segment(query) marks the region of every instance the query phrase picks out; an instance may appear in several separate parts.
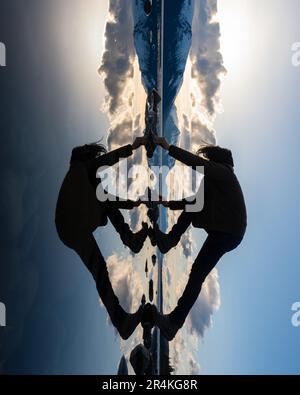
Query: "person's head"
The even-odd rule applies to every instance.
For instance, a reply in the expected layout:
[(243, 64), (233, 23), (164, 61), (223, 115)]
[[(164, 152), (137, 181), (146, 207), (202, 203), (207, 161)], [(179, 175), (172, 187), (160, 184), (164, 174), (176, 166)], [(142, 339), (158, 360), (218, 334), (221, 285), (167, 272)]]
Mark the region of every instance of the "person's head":
[(198, 155), (202, 155), (204, 158), (209, 160), (215, 162), (227, 165), (234, 167), (234, 163), (232, 155), (232, 152), (228, 149), (222, 148), (218, 146), (209, 145), (200, 148), (197, 153)]
[(97, 158), (98, 157), (107, 152), (107, 151), (104, 145), (103, 145), (99, 142), (94, 142), (96, 143), (87, 144), (82, 146), (76, 147), (72, 150), (72, 154), (70, 162), (72, 164), (78, 162), (86, 161)]

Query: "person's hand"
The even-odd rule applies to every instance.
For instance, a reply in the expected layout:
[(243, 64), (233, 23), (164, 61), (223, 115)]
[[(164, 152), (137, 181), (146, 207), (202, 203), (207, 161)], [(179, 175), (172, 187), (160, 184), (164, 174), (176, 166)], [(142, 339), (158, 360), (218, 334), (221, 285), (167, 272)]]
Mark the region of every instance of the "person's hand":
[(161, 146), (163, 149), (168, 150), (169, 150), (170, 145), (169, 144), (165, 138), (163, 137), (154, 136), (154, 138), (153, 139), (155, 144)]
[(134, 150), (140, 147), (141, 146), (146, 144), (147, 140), (148, 139), (144, 136), (142, 137), (137, 137), (133, 143), (132, 145), (132, 149)]

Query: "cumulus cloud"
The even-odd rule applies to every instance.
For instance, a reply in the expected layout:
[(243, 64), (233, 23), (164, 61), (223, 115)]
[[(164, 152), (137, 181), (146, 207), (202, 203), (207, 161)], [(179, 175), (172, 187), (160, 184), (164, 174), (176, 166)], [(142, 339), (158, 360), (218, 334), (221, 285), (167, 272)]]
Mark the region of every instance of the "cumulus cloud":
[(110, 114), (115, 113), (118, 108), (123, 104), (123, 96), (126, 86), (128, 78), (132, 78), (134, 69), (133, 65), (135, 54), (132, 31), (133, 31), (132, 9), (127, 3), (124, 7), (124, 0), (110, 0), (109, 5), (109, 18), (106, 24), (105, 37), (105, 51), (103, 55), (102, 62), (99, 72), (104, 75), (104, 83), (108, 94), (106, 100)]
[(192, 251), (192, 247), (193, 243), (190, 233), (190, 230), (189, 230), (182, 236), (181, 240), (181, 244), (183, 249), (183, 253), (185, 257), (186, 258), (190, 257)]
[(125, 2), (121, 0), (109, 0), (109, 14), (106, 25), (105, 34), (105, 48), (102, 58), (102, 63), (99, 69), (99, 73), (103, 79), (105, 88), (107, 93), (105, 99), (103, 110), (108, 116), (111, 125), (108, 131), (107, 141), (109, 150), (111, 150), (125, 144), (132, 143), (134, 136), (141, 135), (142, 127), (141, 109), (145, 107), (140, 103), (142, 87), (137, 88), (135, 75), (137, 71), (136, 55), (133, 37), (133, 19), (131, 3)]
[(132, 138), (131, 138), (133, 127), (133, 121), (129, 115), (127, 115), (122, 121), (118, 123), (114, 126), (109, 129), (107, 142), (109, 149), (110, 150), (111, 150), (120, 146), (125, 145), (132, 142)]
[(197, 375), (200, 373), (200, 366), (195, 355), (195, 351), (198, 345), (192, 344), (191, 337), (187, 337), (185, 332), (181, 330), (171, 344), (172, 354), (172, 363), (176, 373), (178, 375), (182, 374)]
[[(200, 311), (201, 315), (208, 312), (210, 316), (219, 307), (220, 303), (220, 296), (217, 270), (213, 268), (213, 270), (206, 279), (202, 287), (201, 293), (198, 299), (197, 303), (199, 302), (204, 309)], [(177, 281), (175, 290), (177, 299), (179, 299), (183, 292), (187, 283), (193, 262), (190, 256), (188, 261), (182, 269), (179, 281)], [(198, 325), (201, 330), (197, 330), (199, 334), (203, 335), (205, 328), (210, 326), (210, 319), (206, 318), (202, 320), (203, 324)], [(196, 303), (190, 313), (189, 319), (194, 308), (195, 312), (194, 317), (198, 317), (197, 316), (196, 312), (203, 309), (197, 309)], [(204, 307), (209, 303), (210, 308)], [(190, 322), (194, 323), (195, 319)], [(208, 325), (205, 324), (208, 323)]]
[(204, 336), (205, 330), (212, 326), (212, 319), (213, 313), (219, 309), (220, 305), (220, 288), (218, 280), (218, 274), (216, 269), (214, 269), (207, 278), (202, 288), (201, 293), (195, 304), (192, 309), (189, 316), (189, 329), (191, 333), (195, 333), (199, 336), (203, 338)]
[(216, 145), (216, 135), (214, 130), (209, 128), (203, 123), (201, 121), (195, 114), (191, 120), (191, 146), (197, 148), (199, 148), (199, 146), (212, 145)]
[[(204, 338), (205, 332), (212, 326), (212, 317), (215, 311), (219, 310), (220, 302), (220, 289), (218, 281), (218, 274), (215, 268), (207, 278), (203, 286), (199, 297), (191, 310), (181, 331), (178, 332), (170, 347), (172, 358), (172, 363), (177, 374), (199, 374), (200, 370), (197, 353), (199, 344), (199, 340)], [(184, 262), (185, 266), (181, 265), (181, 271), (176, 276), (176, 287), (172, 290), (175, 294), (175, 305), (182, 294), (187, 283), (192, 263), (191, 257)], [(174, 308), (174, 298), (171, 297), (172, 292), (167, 293), (170, 302), (167, 310), (170, 311)], [(172, 258), (168, 260), (168, 265), (172, 266)], [(170, 269), (173, 274), (175, 269)]]
[(138, 308), (144, 292), (142, 283), (139, 274), (134, 270), (131, 257), (123, 258), (116, 254), (109, 256), (107, 262), (108, 271), (110, 276), (112, 285), (115, 292), (123, 308), (128, 312), (135, 312)]
[[(139, 308), (144, 291), (143, 283), (139, 274), (135, 267), (133, 265), (133, 260), (132, 256), (124, 257), (116, 253), (107, 258), (107, 265), (110, 278), (114, 291), (125, 311), (132, 313), (136, 311)], [(126, 342), (120, 338), (120, 348), (122, 353), (126, 358), (129, 361), (131, 351), (141, 342), (143, 330), (140, 324), (137, 329), (131, 337)], [(128, 364), (129, 374), (134, 374), (133, 370), (130, 364)], [(101, 299), (99, 303), (103, 306)], [(116, 329), (115, 331), (116, 336), (118, 336)], [(109, 317), (107, 322), (110, 322)]]
[(203, 106), (208, 112), (211, 115), (215, 113), (215, 107), (218, 99), (217, 96), (220, 86), (220, 75), (226, 72), (220, 50), (220, 24), (213, 20), (217, 12), (217, 0), (200, 0), (195, 2), (195, 10), (193, 24), (193, 37), (197, 38), (193, 40), (190, 55), (192, 63), (192, 77), (196, 80), (200, 87), (203, 98)]

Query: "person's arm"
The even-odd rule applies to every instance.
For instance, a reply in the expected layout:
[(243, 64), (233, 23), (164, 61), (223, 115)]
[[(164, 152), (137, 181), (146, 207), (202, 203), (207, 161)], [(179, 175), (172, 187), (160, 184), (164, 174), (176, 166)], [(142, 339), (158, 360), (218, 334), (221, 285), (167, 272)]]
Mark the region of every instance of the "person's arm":
[(159, 145), (163, 148), (167, 150), (172, 157), (177, 160), (188, 166), (196, 168), (199, 167), (204, 167), (205, 171), (205, 175), (214, 178), (223, 178), (224, 174), (223, 173), (222, 165), (205, 159), (197, 155), (191, 153), (185, 150), (180, 148), (173, 145), (169, 145), (165, 138), (156, 137), (155, 141), (157, 145)]
[(175, 201), (177, 200), (173, 200), (166, 202), (162, 203), (163, 205), (171, 210), (185, 210), (186, 206), (189, 205), (194, 204), (196, 200), (196, 197), (193, 196), (193, 197), (186, 199)]
[(114, 165), (119, 162), (121, 158), (126, 158), (132, 155), (134, 150), (135, 150), (146, 143), (146, 137), (137, 137), (131, 146), (131, 144), (126, 145), (114, 150), (102, 155), (98, 158), (94, 159), (90, 162), (89, 168), (90, 174), (94, 175), (100, 167), (104, 166), (108, 166), (110, 167)]
[(177, 160), (188, 166), (193, 167), (202, 166), (206, 166), (208, 162), (208, 161), (204, 159), (197, 155), (191, 153), (185, 150), (180, 148), (173, 145), (170, 145), (168, 150), (170, 155), (171, 156)]
[(126, 158), (132, 155), (134, 150), (135, 150), (146, 143), (146, 138), (144, 137), (137, 137), (133, 143), (134, 144), (130, 144), (126, 145), (114, 150), (102, 155), (98, 158), (94, 159), (92, 162), (92, 167), (96, 169), (97, 169), (102, 166), (112, 166), (116, 164), (122, 158)]
[(188, 166), (196, 167), (197, 166), (204, 166), (204, 165), (206, 161), (197, 155), (192, 154), (189, 152), (177, 147), (173, 145), (170, 145), (164, 137), (155, 137), (154, 141), (158, 145), (162, 147), (163, 149), (167, 150), (172, 157), (180, 161)]
[(102, 185), (99, 179), (97, 180), (98, 184), (96, 188), (96, 196), (99, 202), (105, 204), (109, 207), (117, 208), (122, 209), (126, 209), (130, 210), (134, 208), (139, 206), (142, 202), (139, 200), (135, 201), (118, 197), (110, 193), (102, 187)]
[(132, 155), (133, 151), (132, 145), (130, 144), (129, 144), (104, 154), (97, 158), (92, 160), (91, 164), (91, 168), (96, 171), (99, 168), (103, 166), (112, 166), (116, 164), (122, 158), (126, 158)]
[(116, 199), (114, 196), (115, 200), (108, 200), (107, 204), (108, 204), (109, 207), (120, 209), (124, 209), (131, 210), (136, 207), (138, 207), (140, 206), (142, 202), (140, 200), (136, 201), (128, 200), (124, 200), (120, 199), (116, 200)]

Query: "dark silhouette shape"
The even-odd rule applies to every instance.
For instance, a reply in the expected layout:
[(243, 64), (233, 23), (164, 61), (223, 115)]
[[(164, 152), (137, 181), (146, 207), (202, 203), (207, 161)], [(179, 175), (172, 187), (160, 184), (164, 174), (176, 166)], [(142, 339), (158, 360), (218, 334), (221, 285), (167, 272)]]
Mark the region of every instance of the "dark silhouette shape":
[(145, 120), (146, 128), (145, 133), (146, 141), (145, 146), (147, 153), (147, 158), (152, 158), (154, 151), (156, 147), (154, 140), (155, 136), (157, 136), (158, 116), (158, 104), (162, 101), (157, 91), (153, 90), (147, 97), (145, 115)]
[(201, 155), (205, 158), (214, 162), (229, 166), (234, 167), (234, 163), (232, 155), (232, 152), (228, 149), (217, 146), (209, 145), (201, 148), (197, 151), (197, 155)]
[(151, 14), (152, 10), (152, 0), (145, 0), (144, 3), (144, 10), (147, 16), (149, 16)]
[[(178, 331), (183, 325), (190, 310), (198, 297), (205, 279), (224, 254), (234, 249), (241, 243), (246, 229), (247, 221), (246, 208), (242, 191), (237, 178), (234, 173), (231, 151), (218, 147), (203, 148), (200, 153), (204, 155), (205, 159), (174, 146), (169, 146), (165, 139), (159, 138), (155, 141), (164, 148), (169, 150), (169, 154), (186, 165), (194, 167), (204, 166), (204, 207), (202, 211), (190, 213), (184, 211), (180, 216), (177, 222), (168, 234), (161, 232), (156, 225), (149, 232), (150, 238), (155, 240), (162, 253), (166, 253), (178, 244), (182, 235), (191, 224), (195, 227), (205, 229), (208, 235), (194, 263), (185, 289), (174, 310), (169, 315), (163, 315), (158, 312), (155, 306), (153, 306), (153, 314), (155, 323), (161, 330), (163, 334), (168, 340), (172, 340)], [(174, 201), (166, 203), (170, 209), (184, 209), (187, 201)]]
[(141, 322), (143, 329), (143, 338), (144, 344), (147, 349), (151, 349), (152, 339), (152, 334), (151, 332), (154, 325), (154, 318), (152, 308), (152, 304), (148, 303), (144, 306), (142, 314)]
[(160, 342), (160, 375), (171, 375), (172, 372), (174, 372), (174, 368), (172, 367), (169, 352), (169, 343), (165, 337), (160, 335), (158, 340), (157, 339), (158, 335), (158, 331), (157, 327), (155, 327), (152, 335), (153, 341), (151, 350), (152, 358), (155, 361), (157, 358), (157, 347), (152, 347), (157, 344), (157, 341), (161, 341)]
[(112, 288), (107, 269), (106, 263), (94, 238), (93, 233), (97, 227), (106, 225), (108, 217), (119, 233), (123, 242), (135, 252), (139, 251), (142, 246), (147, 233), (147, 225), (143, 226), (142, 230), (136, 234), (132, 233), (129, 227), (125, 222), (119, 208), (131, 209), (139, 204), (139, 202), (126, 201), (98, 202), (96, 195), (96, 188), (100, 181), (96, 176), (97, 169), (102, 166), (113, 166), (122, 158), (130, 156), (135, 148), (137, 148), (143, 144), (143, 138), (138, 138), (133, 145), (128, 145), (107, 153), (104, 147), (98, 144), (87, 145), (73, 149), (69, 170), (62, 184), (57, 202), (55, 219), (57, 231), (62, 242), (77, 253), (94, 278), (99, 295), (106, 308), (112, 322), (119, 332), (122, 338), (127, 339), (133, 332), (141, 319), (142, 310), (141, 306), (135, 314), (129, 314), (123, 310)]
[(133, 368), (136, 375), (143, 375), (150, 374), (147, 372), (151, 371), (150, 369), (151, 365), (151, 356), (149, 350), (142, 344), (138, 344), (132, 351), (130, 355), (130, 362)]
[(150, 279), (149, 284), (149, 298), (150, 302), (153, 302), (154, 294), (154, 286), (153, 281), (154, 280)]
[[(107, 203), (107, 216), (110, 220), (115, 229), (119, 234), (122, 241), (124, 245), (129, 247), (135, 254), (139, 253), (143, 246), (148, 232), (148, 227), (147, 223), (142, 222), (142, 229), (135, 233), (132, 232), (128, 224), (124, 221), (124, 217), (118, 208), (113, 204)], [(123, 208), (127, 208), (129, 209), (133, 208), (131, 201), (126, 201), (128, 202), (123, 201), (121, 205)]]
[(128, 368), (126, 359), (124, 355), (123, 355), (120, 361), (118, 369), (117, 375), (124, 375), (122, 376), (128, 375)]

